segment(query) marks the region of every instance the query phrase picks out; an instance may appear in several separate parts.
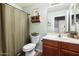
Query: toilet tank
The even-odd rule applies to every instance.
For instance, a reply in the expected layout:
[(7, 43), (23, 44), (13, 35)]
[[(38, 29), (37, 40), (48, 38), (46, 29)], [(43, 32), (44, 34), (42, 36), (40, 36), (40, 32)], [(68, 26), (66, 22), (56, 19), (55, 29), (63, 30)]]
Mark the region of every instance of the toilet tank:
[(40, 38), (39, 34), (38, 36), (31, 36), (31, 42), (37, 44), (39, 42)]

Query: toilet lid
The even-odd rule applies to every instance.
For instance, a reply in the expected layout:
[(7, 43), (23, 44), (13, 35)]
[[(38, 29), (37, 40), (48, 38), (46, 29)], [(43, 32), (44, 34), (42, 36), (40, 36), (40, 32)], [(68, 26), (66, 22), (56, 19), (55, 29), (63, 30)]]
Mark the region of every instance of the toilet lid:
[(28, 43), (30, 44), (27, 44), (22, 48), (27, 50), (28, 49), (32, 49), (37, 45), (33, 43)]

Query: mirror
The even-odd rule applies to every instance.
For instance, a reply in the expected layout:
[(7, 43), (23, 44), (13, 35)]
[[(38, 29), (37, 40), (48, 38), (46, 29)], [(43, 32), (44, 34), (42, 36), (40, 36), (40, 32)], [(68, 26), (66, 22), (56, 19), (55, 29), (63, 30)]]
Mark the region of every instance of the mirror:
[(63, 33), (68, 32), (68, 28), (69, 24), (68, 21), (69, 23), (68, 19), (69, 21), (69, 8), (70, 4), (66, 3), (62, 4), (58, 4), (48, 8), (47, 11), (47, 29), (48, 33)]
[(78, 32), (79, 28), (78, 29), (79, 25), (79, 3), (75, 3), (71, 5), (70, 12), (70, 31), (74, 31), (78, 33), (79, 35), (79, 30)]

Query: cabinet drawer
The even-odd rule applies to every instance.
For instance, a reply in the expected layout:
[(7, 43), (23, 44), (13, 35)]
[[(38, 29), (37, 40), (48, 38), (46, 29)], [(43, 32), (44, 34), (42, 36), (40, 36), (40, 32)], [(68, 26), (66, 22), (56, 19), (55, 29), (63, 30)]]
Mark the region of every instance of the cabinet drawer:
[(70, 43), (66, 43), (64, 41), (61, 45), (61, 48), (69, 50), (76, 52), (79, 52), (79, 45)]
[(51, 40), (43, 39), (43, 44), (46, 45), (57, 47), (58, 47), (58, 42), (56, 41)]

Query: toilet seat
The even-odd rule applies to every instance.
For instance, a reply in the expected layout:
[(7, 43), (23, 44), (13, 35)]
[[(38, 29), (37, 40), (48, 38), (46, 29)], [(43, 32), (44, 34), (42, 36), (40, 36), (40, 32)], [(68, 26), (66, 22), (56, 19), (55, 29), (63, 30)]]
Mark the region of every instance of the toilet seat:
[(31, 43), (24, 45), (23, 50), (24, 51), (30, 51), (35, 48), (36, 44), (32, 43)]

